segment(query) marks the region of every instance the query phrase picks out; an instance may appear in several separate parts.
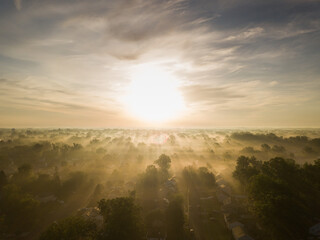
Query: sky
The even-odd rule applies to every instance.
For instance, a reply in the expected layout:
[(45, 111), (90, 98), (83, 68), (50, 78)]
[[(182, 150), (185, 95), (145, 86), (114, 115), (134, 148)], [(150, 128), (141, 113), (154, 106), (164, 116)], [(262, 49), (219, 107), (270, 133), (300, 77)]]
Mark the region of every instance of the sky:
[(114, 1), (106, 0), (88, 1), (84, 0), (1, 0), (0, 7), (0, 127), (91, 127), (98, 128), (121, 127), (189, 127), (193, 128), (238, 127), (320, 127), (320, 1), (308, 0), (121, 0)]

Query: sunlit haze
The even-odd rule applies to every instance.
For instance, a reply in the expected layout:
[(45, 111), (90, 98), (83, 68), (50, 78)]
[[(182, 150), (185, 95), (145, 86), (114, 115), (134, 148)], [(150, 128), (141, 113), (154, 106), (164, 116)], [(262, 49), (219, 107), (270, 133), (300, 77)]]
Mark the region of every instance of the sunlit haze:
[(213, 240), (320, 240), (320, 0), (57, 0), (0, 0), (0, 240)]
[(103, 128), (126, 127), (211, 128), (220, 127), (320, 127), (320, 74), (319, 70), (320, 54), (320, 2), (315, 0), (258, 1), (254, 0), (235, 1), (207, 0), (194, 1), (188, 0), (115, 0), (88, 1), (82, 0), (61, 1), (37, 0), (1, 0), (0, 8), (0, 127), (88, 127)]
[(158, 66), (146, 64), (138, 67), (132, 72), (131, 79), (128, 90), (126, 94), (125, 99), (128, 109), (134, 117), (140, 118), (142, 121), (161, 122), (176, 118), (181, 114), (185, 106), (180, 92), (178, 89), (178, 83), (176, 78), (171, 74), (165, 70), (158, 67)]

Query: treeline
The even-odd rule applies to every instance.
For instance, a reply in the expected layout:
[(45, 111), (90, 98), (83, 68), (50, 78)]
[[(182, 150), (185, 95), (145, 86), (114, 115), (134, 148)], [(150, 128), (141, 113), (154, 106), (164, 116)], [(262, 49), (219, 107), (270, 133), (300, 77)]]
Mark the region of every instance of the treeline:
[[(57, 168), (52, 175), (35, 173), (30, 164), (22, 164), (9, 178), (2, 170), (0, 174), (0, 237), (7, 239), (11, 237), (18, 237), (22, 239), (36, 239), (41, 230), (40, 240), (75, 239), (100, 240), (104, 239), (121, 240), (135, 240), (156, 237), (165, 237), (169, 240), (189, 239), (183, 202), (175, 178), (170, 171), (171, 165), (171, 158), (163, 153), (153, 164), (148, 166), (144, 172), (137, 176), (136, 184), (133, 191), (128, 191), (125, 197), (102, 198), (103, 187), (100, 183), (95, 186), (91, 179), (83, 172), (72, 172), (62, 181)], [(89, 198), (83, 193), (90, 192), (90, 189), (95, 189)], [(206, 172), (203, 168), (200, 175), (205, 178)], [(63, 218), (63, 214), (55, 214), (62, 211), (66, 212)], [(112, 186), (112, 181), (106, 183)], [(93, 210), (98, 214), (92, 215)], [(87, 207), (83, 208), (86, 203)], [(86, 201), (77, 200), (82, 199)]]
[(142, 239), (144, 235), (143, 226), (140, 213), (140, 208), (136, 205), (133, 197), (123, 197), (107, 200), (101, 199), (98, 204), (100, 212), (104, 220), (104, 224), (102, 228), (98, 228), (97, 224), (93, 220), (84, 218), (80, 216), (72, 216), (58, 222), (56, 222), (49, 226), (47, 230), (40, 235), (40, 240), (48, 240), (65, 239), (76, 240), (80, 239), (93, 240), (107, 239), (122, 240), (130, 239), (135, 240)]
[(35, 233), (40, 231), (46, 224), (58, 216), (57, 212), (61, 210), (70, 199), (78, 194), (83, 196), (83, 192), (88, 192), (93, 186), (93, 182), (85, 173), (78, 171), (70, 172), (68, 176), (62, 182), (57, 168), (53, 174), (41, 173), (34, 173), (30, 164), (22, 164), (11, 176), (7, 176), (4, 171), (0, 171), (0, 234), (19, 236), (30, 235), (31, 232)]
[[(105, 240), (128, 240), (155, 239), (184, 240), (193, 239), (188, 227), (184, 210), (183, 199), (180, 193), (175, 178), (170, 171), (171, 163), (171, 158), (163, 153), (152, 165), (147, 166), (145, 171), (138, 176), (135, 190), (128, 193), (129, 197), (119, 197), (112, 199), (101, 199), (98, 203), (99, 214), (103, 217), (103, 224), (99, 226), (96, 221), (78, 216), (73, 216), (52, 224), (40, 235), (40, 240), (70, 239)], [(192, 192), (199, 186), (211, 189), (215, 187), (215, 175), (205, 167), (197, 168), (190, 166), (184, 168), (182, 175), (182, 180)]]
[(250, 141), (259, 143), (260, 142), (269, 142), (267, 143), (274, 142), (280, 142), (298, 144), (310, 144), (317, 147), (320, 147), (320, 138), (310, 138), (307, 136), (295, 136), (287, 137), (279, 136), (273, 133), (256, 133), (256, 134), (249, 132), (235, 132), (230, 135), (230, 138), (237, 140), (244, 141)]
[(83, 160), (90, 157), (94, 157), (98, 158), (102, 153), (90, 151), (87, 151), (91, 149), (85, 149), (81, 144), (75, 143), (71, 144), (59, 143), (53, 143), (46, 141), (42, 141), (40, 142), (32, 142), (28, 144), (20, 145), (11, 144), (10, 142), (0, 142), (0, 168), (6, 168), (11, 165), (19, 166), (24, 163), (27, 163), (38, 167), (39, 168), (45, 168), (57, 166), (62, 165), (66, 165), (69, 159), (77, 159), (78, 161)]
[(183, 169), (182, 174), (184, 184), (189, 190), (193, 191), (197, 189), (198, 188), (205, 187), (210, 189), (211, 188), (215, 187), (216, 183), (215, 175), (211, 172), (209, 170), (207, 167), (202, 167), (196, 168), (192, 166), (188, 166)]
[[(42, 240), (55, 240), (60, 239), (77, 240), (81, 239), (92, 240), (138, 240), (155, 237), (165, 237), (170, 240), (178, 240), (187, 239), (183, 232), (184, 218), (182, 208), (182, 203), (176, 199), (170, 202), (167, 207), (165, 213), (165, 217), (168, 222), (166, 235), (160, 235), (160, 232), (155, 235), (150, 236), (146, 230), (148, 229), (147, 223), (143, 218), (143, 208), (139, 205), (133, 195), (128, 197), (121, 197), (107, 200), (105, 199), (100, 200), (98, 204), (99, 211), (103, 218), (103, 225), (100, 226), (93, 220), (79, 216), (72, 216), (50, 225), (41, 235), (39, 239)], [(156, 213), (157, 218), (162, 219)]]
[(320, 214), (320, 159), (316, 160), (313, 164), (306, 163), (303, 165), (297, 165), (293, 159), (274, 158), (264, 162), (258, 160), (254, 157), (250, 157), (240, 156), (237, 160), (237, 164), (233, 176), (238, 179), (249, 196), (249, 205), (250, 209), (257, 217), (263, 227), (267, 239), (307, 239), (309, 228), (316, 223)]

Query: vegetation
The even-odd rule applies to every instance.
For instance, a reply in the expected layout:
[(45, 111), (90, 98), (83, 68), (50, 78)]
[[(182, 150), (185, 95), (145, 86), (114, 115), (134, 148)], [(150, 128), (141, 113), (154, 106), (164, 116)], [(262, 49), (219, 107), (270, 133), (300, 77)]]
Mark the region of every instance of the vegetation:
[(143, 228), (140, 215), (140, 210), (135, 204), (133, 198), (128, 197), (119, 198), (111, 199), (107, 200), (103, 199), (99, 202), (99, 208), (104, 219), (104, 225), (101, 239), (125, 240), (135, 240), (142, 239), (143, 235)]
[(41, 240), (53, 240), (62, 239), (79, 240), (77, 239), (89, 240), (96, 239), (97, 229), (97, 227), (94, 222), (87, 220), (84, 219), (80, 217), (69, 217), (57, 223), (56, 222), (51, 225), (46, 231), (41, 234), (40, 239)]
[(241, 222), (252, 237), (259, 240), (304, 239), (310, 237), (309, 228), (318, 222), (320, 214), (320, 160), (315, 160), (320, 152), (319, 134), (316, 130), (308, 132), (302, 130), (293, 132), (278, 129), (275, 133), (203, 130), (126, 130), (118, 129), (96, 130), (74, 129), (47, 129), (41, 130), (25, 129), (13, 130), (3, 128), (0, 132), (0, 239), (141, 239), (145, 238), (190, 239), (205, 238), (231, 239), (232, 233), (227, 227), (226, 220)]
[(261, 221), (272, 239), (302, 239), (308, 236), (308, 229), (320, 213), (319, 203), (320, 197), (320, 177), (320, 160), (316, 160), (313, 164), (298, 165), (293, 159), (274, 158), (265, 162), (257, 161), (253, 156), (252, 158), (242, 156), (238, 158), (236, 169), (233, 174), (241, 183), (245, 185), (250, 198), (250, 205), (253, 212)]

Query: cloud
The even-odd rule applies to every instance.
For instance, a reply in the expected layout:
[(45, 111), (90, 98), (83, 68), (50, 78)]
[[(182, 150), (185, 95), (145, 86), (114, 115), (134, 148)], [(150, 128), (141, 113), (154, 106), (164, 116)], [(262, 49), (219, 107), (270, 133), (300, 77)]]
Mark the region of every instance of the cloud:
[[(86, 93), (80, 93), (79, 90), (73, 91), (70, 89), (66, 89), (54, 83), (47, 82), (44, 84), (39, 84), (38, 80), (34, 78), (29, 78), (22, 81), (16, 81), (4, 79), (0, 79), (1, 93), (0, 100), (1, 98), (2, 103), (0, 107), (4, 107), (8, 105), (14, 106), (14, 105), (27, 107), (28, 109), (43, 110), (54, 112), (64, 112), (70, 114), (81, 111), (92, 111), (96, 112), (99, 111), (110, 114), (115, 112), (115, 110), (110, 108), (108, 109), (101, 105), (92, 104), (92, 96), (90, 96)], [(97, 103), (97, 96), (95, 100)]]
[(14, 0), (14, 2), (16, 9), (20, 11), (22, 7), (22, 0)]
[(234, 36), (230, 36), (225, 40), (248, 40), (250, 38), (261, 36), (262, 32), (263, 34), (264, 29), (260, 27), (254, 27), (256, 28), (251, 28), (238, 34)]
[(278, 85), (278, 82), (276, 81), (272, 81), (268, 84), (271, 86), (275, 86)]
[(219, 104), (224, 103), (232, 99), (236, 99), (245, 98), (246, 96), (242, 94), (235, 91), (232, 88), (224, 86), (225, 87), (214, 87), (203, 85), (191, 85), (182, 88), (182, 93), (183, 93), (186, 100), (186, 101), (191, 102), (200, 102), (214, 104)]
[[(110, 110), (119, 121), (126, 112), (119, 99), (125, 94), (125, 89), (130, 80), (130, 69), (137, 65), (150, 62), (159, 64), (176, 76), (181, 86), (181, 91), (190, 107), (197, 113), (204, 109), (206, 113), (218, 111), (220, 115), (233, 119), (237, 111), (242, 111), (243, 117), (249, 119), (251, 113), (272, 112), (279, 108), (291, 109), (297, 99), (301, 99), (300, 104), (304, 105), (307, 100), (300, 96), (301, 82), (306, 86), (301, 94), (312, 98), (315, 102), (319, 100), (319, 94), (315, 91), (320, 89), (319, 79), (320, 43), (320, 3), (316, 1), (289, 0), (281, 1), (246, 0), (242, 1), (202, 0), (197, 1), (181, 0), (163, 0), (147, 1), (139, 0), (95, 1), (32, 0), (23, 2), (23, 11), (17, 12), (22, 6), (22, 2), (17, 0), (10, 6), (4, 5), (0, 15), (0, 72), (1, 84), (2, 99), (20, 106), (33, 96), (42, 105), (49, 109), (65, 109), (69, 106), (85, 112), (88, 108)], [(316, 113), (314, 119), (319, 119), (320, 114)], [(66, 106), (58, 105), (64, 101)]]

